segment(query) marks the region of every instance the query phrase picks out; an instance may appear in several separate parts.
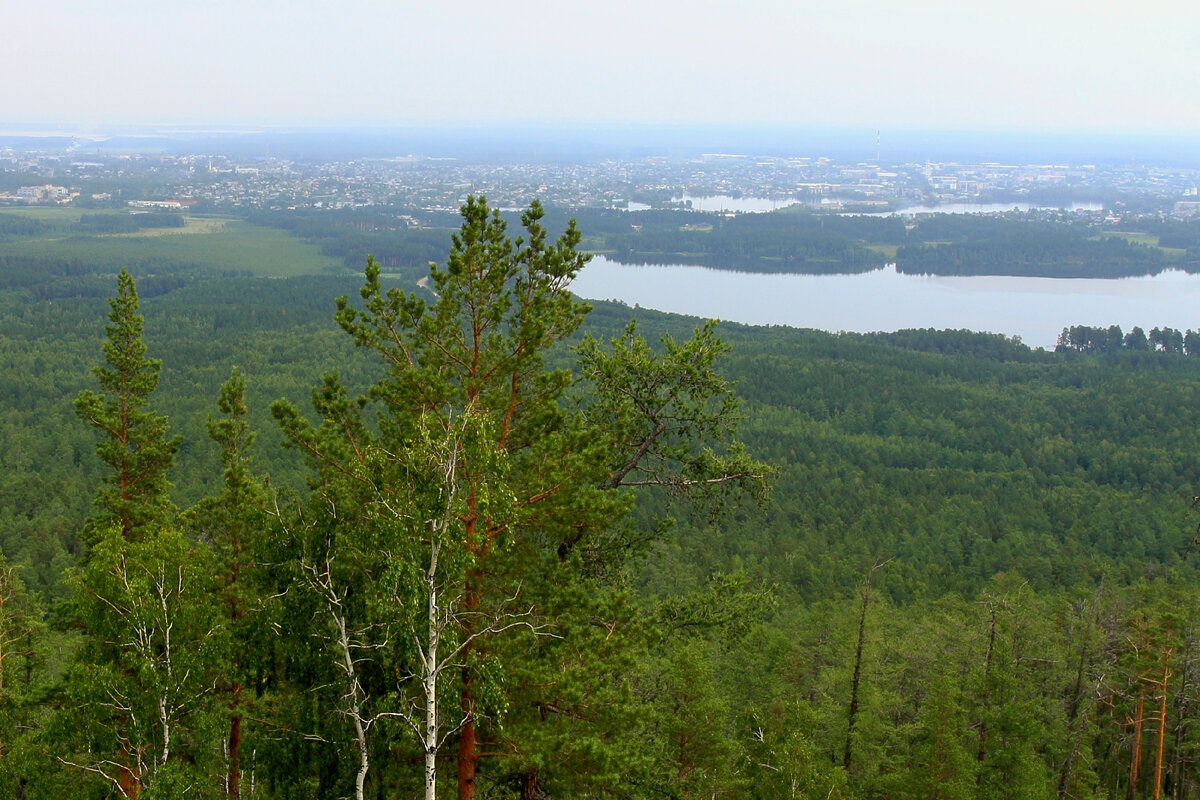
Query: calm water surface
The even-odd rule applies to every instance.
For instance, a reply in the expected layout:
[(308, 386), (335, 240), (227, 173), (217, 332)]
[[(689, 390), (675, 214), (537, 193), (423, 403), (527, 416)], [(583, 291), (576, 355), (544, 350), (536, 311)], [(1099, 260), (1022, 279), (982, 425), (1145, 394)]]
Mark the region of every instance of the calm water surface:
[(629, 266), (596, 256), (572, 286), (576, 293), (588, 299), (613, 300), (653, 309), (757, 325), (781, 325), (837, 331), (893, 331), (906, 328), (967, 329), (1018, 336), (1029, 346), (1052, 348), (1063, 327), (1073, 325), (1120, 325), (1125, 332), (1136, 325), (1146, 329), (1166, 326), (1183, 330), (1200, 328), (1200, 277), (1170, 270), (1157, 276), (1114, 280), (995, 277), (957, 277), (911, 276), (897, 273), (893, 267), (857, 275), (781, 275), (742, 273), (691, 266)]
[(883, 217), (895, 214), (902, 216), (913, 216), (919, 214), (975, 214), (998, 213), (1015, 211), (1024, 212), (1036, 209), (1061, 210), (1072, 212), (1083, 211), (1103, 211), (1103, 204), (1092, 202), (1071, 202), (1061, 205), (1054, 205), (1019, 203), (952, 203), (935, 206), (909, 206), (896, 211), (852, 213), (847, 216), (876, 216)]
[[(1103, 211), (1103, 204), (1092, 202), (1072, 202), (1060, 206), (1023, 203), (952, 203), (935, 206), (909, 206), (896, 211), (868, 212), (846, 212), (846, 216), (889, 216), (893, 214), (904, 216), (933, 213), (960, 214), (978, 214), (1017, 211), (1025, 212), (1034, 209), (1051, 209), (1060, 208), (1067, 211)], [(693, 210), (711, 212), (764, 213), (795, 205), (802, 201), (791, 198), (778, 199), (744, 196), (735, 198), (727, 195), (694, 196), (686, 194), (672, 198), (673, 203), (689, 201)], [(633, 201), (629, 201), (624, 210), (639, 211), (651, 210), (653, 206)], [(829, 206), (837, 201), (826, 199), (820, 204)]]
[(725, 195), (693, 196), (685, 194), (680, 197), (673, 198), (672, 202), (691, 202), (691, 208), (698, 211), (713, 212), (729, 211), (743, 213), (759, 213), (772, 211), (796, 204), (800, 201), (791, 198), (783, 199), (775, 199), (745, 196), (736, 198)]

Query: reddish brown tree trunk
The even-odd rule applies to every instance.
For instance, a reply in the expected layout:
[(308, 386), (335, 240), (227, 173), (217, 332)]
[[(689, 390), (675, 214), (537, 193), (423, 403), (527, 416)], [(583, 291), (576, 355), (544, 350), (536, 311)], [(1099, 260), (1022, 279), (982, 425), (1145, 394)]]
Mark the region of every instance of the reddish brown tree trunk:
[(523, 775), (521, 800), (545, 800), (545, 795), (540, 786), (539, 779), (539, 773), (537, 769), (530, 769)]
[(464, 722), (459, 739), (458, 766), (458, 800), (474, 800), (475, 792), (475, 778), (477, 755), (476, 746), (477, 742), (473, 711), (474, 702), (472, 688), (473, 675), (470, 667), (463, 667), (462, 674), (461, 709), (464, 716)]
[(140, 780), (135, 772), (128, 765), (129, 755), (127, 751), (124, 755), (127, 765), (123, 765), (120, 771), (118, 782), (119, 788), (123, 796), (129, 800), (137, 800), (140, 793), (141, 785)]
[(1134, 721), (1135, 730), (1132, 754), (1128, 795), (1129, 800), (1135, 800), (1137, 792), (1136, 787), (1139, 776), (1141, 755), (1141, 745), (1144, 705), (1144, 695), (1139, 693), (1136, 710), (1136, 717)]
[(1160, 800), (1162, 784), (1162, 769), (1164, 755), (1166, 732), (1167, 692), (1168, 682), (1171, 674), (1168, 668), (1168, 661), (1172, 652), (1170, 648), (1164, 648), (1163, 653), (1164, 660), (1162, 678), (1160, 686), (1161, 691), (1159, 712), (1158, 716), (1159, 726), (1157, 740), (1153, 794), (1153, 800)]
[[(477, 733), (475, 723), (474, 670), (471, 664), (471, 646), (463, 651), (464, 665), (461, 671), (460, 711), (463, 721), (462, 729), (459, 738), (457, 771), (459, 800), (474, 800), (477, 759)], [(471, 624), (472, 614), (479, 609), (481, 574), (475, 570), (468, 570), (467, 583), (463, 604), (466, 622), (463, 632), (464, 638), (472, 635)], [(467, 521), (468, 539), (470, 543), (474, 527), (473, 518)]]

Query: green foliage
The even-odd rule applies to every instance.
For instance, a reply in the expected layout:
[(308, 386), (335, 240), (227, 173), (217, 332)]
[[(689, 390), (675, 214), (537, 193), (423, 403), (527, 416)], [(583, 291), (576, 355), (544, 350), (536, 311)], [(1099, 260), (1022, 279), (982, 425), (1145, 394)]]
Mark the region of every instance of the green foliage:
[(122, 214), (82, 214), (75, 226), (77, 231), (89, 233), (135, 233), (145, 229), (156, 228), (185, 228), (184, 216), (176, 213), (158, 213)]
[(691, 641), (672, 648), (661, 657), (644, 664), (635, 690), (639, 700), (647, 710), (643, 720), (642, 742), (650, 748), (651, 768), (640, 774), (634, 771), (631, 781), (649, 790), (647, 794), (665, 794), (678, 797), (708, 797), (725, 794), (737, 795), (744, 791), (744, 777), (738, 772), (740, 745), (731, 728), (733, 698), (720, 692), (709, 645)]
[[(615, 259), (628, 263), (687, 263), (752, 272), (835, 273), (865, 272), (882, 267), (886, 260), (883, 255), (864, 246), (864, 241), (879, 241), (882, 227), (903, 239), (903, 225), (899, 219), (881, 220), (798, 213), (745, 214), (728, 218), (722, 215), (687, 212), (648, 211), (639, 213), (633, 226), (629, 226), (627, 214), (621, 218), (627, 222), (622, 229), (610, 232), (602, 238), (602, 248), (612, 253)], [(589, 217), (586, 221), (591, 231), (593, 220)]]
[(245, 377), (234, 367), (229, 378), (221, 387), (217, 405), (222, 416), (218, 418), (209, 417), (207, 424), (209, 437), (220, 446), (223, 488), (219, 496), (205, 499), (188, 511), (187, 519), (197, 538), (212, 545), (224, 562), (225, 580), (232, 586), (252, 564), (255, 542), (266, 522), (266, 511), (269, 496), (266, 486), (251, 473), (249, 451), (255, 439), (248, 420), (249, 413), (245, 398)]
[(442, 263), (448, 255), (448, 242), (459, 221), (455, 215), (406, 209), (403, 216), (373, 210), (353, 209), (325, 210), (327, 209), (280, 212), (255, 211), (248, 214), (248, 220), (256, 225), (279, 228), (319, 248), (323, 256), (339, 259), (346, 268), (357, 270), (370, 257), (388, 271), (412, 281), (424, 276), (430, 263)]
[(114, 472), (97, 494), (96, 504), (102, 513), (94, 522), (98, 527), (115, 521), (125, 539), (133, 539), (145, 530), (164, 524), (172, 510), (166, 475), (181, 441), (179, 437), (168, 439), (166, 419), (147, 408), (149, 397), (157, 386), (161, 361), (146, 358), (146, 347), (142, 340), (143, 317), (138, 313), (138, 297), (132, 276), (123, 269), (118, 278), (118, 293), (110, 302), (111, 309), (103, 351), (106, 365), (93, 370), (102, 392), (83, 391), (75, 401), (76, 414), (99, 430), (103, 437), (96, 445), (97, 454)]
[(73, 575), (76, 620), (87, 636), (66, 681), (68, 696), (50, 735), (58, 741), (63, 762), (126, 793), (143, 786), (154, 796), (160, 770), (176, 790), (162, 796), (181, 796), (188, 787), (210, 786), (219, 753), (208, 746), (213, 721), (206, 702), (217, 676), (217, 655), (224, 649), (222, 628), (213, 598), (214, 563), (208, 550), (195, 547), (172, 528), (143, 531), (136, 541), (128, 541), (117, 526), (110, 526), (92, 547), (87, 564)]
[(662, 338), (663, 355), (655, 355), (637, 331), (636, 321), (629, 324), (621, 337), (612, 340), (612, 353), (605, 352), (590, 335), (577, 348), (582, 375), (591, 382), (595, 396), (586, 409), (594, 427), (611, 438), (610, 452), (617, 456), (603, 485), (608, 489), (623, 486), (661, 486), (695, 499), (715, 503), (718, 492), (744, 491), (764, 503), (770, 475), (763, 465), (755, 463), (738, 444), (720, 456), (708, 445), (731, 441), (740, 417), (738, 400), (729, 381), (717, 373), (714, 363), (729, 351), (715, 334), (715, 322), (709, 321), (681, 346), (668, 335)]
[(1195, 225), (1164, 223), (1157, 246), (1140, 243), (1078, 220), (1048, 221), (1012, 215), (923, 214), (907, 222), (899, 216), (881, 217), (820, 213), (794, 206), (771, 213), (728, 216), (684, 211), (644, 211), (631, 218), (628, 213), (590, 210), (580, 220), (595, 238), (595, 247), (626, 263), (682, 263), (751, 272), (784, 272), (814, 274), (862, 272), (880, 268), (890, 259), (901, 273), (952, 275), (1007, 275), (1099, 278), (1154, 274), (1171, 267), (1193, 270), (1198, 268)]
[[(321, 253), (316, 247), (292, 237), (285, 232), (226, 217), (202, 217), (167, 214), (126, 215), (118, 214), (80, 214), (67, 209), (52, 209), (39, 220), (49, 227), (5, 241), (4, 257), (18, 263), (69, 264), (87, 272), (110, 276), (125, 266), (138, 266), (146, 297), (153, 296), (144, 281), (161, 273), (195, 276), (197, 270), (228, 274), (251, 274), (280, 278), (326, 273), (343, 268), (339, 261)], [(10, 278), (8, 274), (0, 278), (0, 285), (5, 285)], [(0, 214), (0, 221), (16, 215)], [(141, 218), (153, 224), (138, 223)], [(132, 224), (137, 230), (127, 230)]]
[[(1126, 797), (1133, 754), (1131, 718), (1145, 705), (1139, 793), (1150, 795), (1162, 669), (1168, 670), (1164, 788), (1194, 799), (1200, 750), (1193, 499), (1200, 445), (1196, 362), (1171, 356), (1170, 330), (1122, 336), (1120, 352), (1042, 353), (1002, 337), (960, 331), (857, 335), (722, 326), (720, 339), (695, 321), (640, 310), (632, 332), (627, 308), (604, 304), (576, 328), (574, 301), (521, 304), (520, 269), (494, 281), (474, 267), (552, 253), (555, 244), (511, 243), (478, 208), (432, 294), (391, 289), (381, 261), (368, 270), (363, 305), (338, 312), (348, 337), (328, 327), (327, 298), (347, 292), (347, 280), (331, 275), (276, 280), (159, 265), (146, 293), (147, 342), (168, 364), (160, 371), (144, 350), (118, 348), (100, 371), (157, 384), (140, 408), (167, 409), (181, 434), (173, 502), (191, 510), (175, 521), (160, 492), (131, 540), (120, 536), (115, 514), (100, 506), (87, 561), (78, 539), (89, 498), (112, 466), (90, 457), (90, 432), (71, 422), (70, 400), (84, 389), (103, 304), (87, 298), (111, 291), (111, 264), (8, 256), (0, 305), (0, 350), (11, 366), (0, 379), (0, 543), (13, 578), (0, 610), (0, 795), (112, 797), (116, 787), (97, 771), (103, 758), (137, 767), (143, 796), (218, 793), (230, 774), (231, 719), (244, 716), (241, 766), (260, 796), (320, 798), (353, 794), (359, 766), (346, 687), (362, 688), (358, 712), (378, 717), (369, 739), (366, 795), (416, 794), (423, 744), (398, 715), (423, 708), (419, 658), (427, 643), (428, 555), (439, 541), (440, 597), (461, 613), (472, 586), (479, 587), (475, 615), (444, 627), (443, 657), (478, 630), (480, 644), (444, 671), (435, 692), (446, 725), (439, 778), (450, 778), (467, 662), (479, 741), (478, 794), (496, 797), (710, 796), (715, 791), (750, 797)], [(776, 481), (762, 513), (736, 495), (690, 496), (695, 476), (725, 474), (732, 423)], [(894, 556), (877, 578), (866, 624), (852, 768), (842, 769), (863, 570)], [(329, 604), (300, 580), (327, 564), (357, 648), (356, 670), (343, 671)], [(266, 424), (265, 397), (300, 398), (321, 364), (340, 370), (316, 391), (313, 423), (277, 405), (287, 433)], [(172, 660), (189, 678), (167, 682), (164, 646), (132, 646), (165, 599), (172, 622)], [(437, 308), (440, 297), (499, 299), (475, 317)], [(114, 298), (110, 349), (142, 312)], [(162, 765), (161, 697), (176, 697), (168, 762)], [(624, 478), (663, 481), (664, 487), (609, 486), (644, 443), (647, 449)], [(504, 449), (499, 448), (515, 374), (521, 388)], [(924, 222), (917, 238), (970, 235)], [(101, 385), (89, 407), (103, 411), (118, 395)], [(42, 617), (69, 589), (72, 600), (47, 627)], [(579, 358), (584, 384), (554, 369)], [(1098, 341), (1110, 328), (1079, 329), (1078, 342)], [(477, 322), (483, 369), (470, 372)], [(153, 578), (174, 568), (182, 594)], [(116, 711), (114, 698), (138, 709), (136, 724)], [(205, 425), (207, 399), (219, 393), (219, 414)], [(121, 737), (146, 746), (141, 766)], [(472, 510), (491, 523), (467, 533)], [(354, 340), (377, 360), (355, 358)], [(56, 577), (75, 563), (69, 587)]]
[(905, 244), (896, 251), (897, 271), (910, 274), (966, 275), (1011, 275), (1065, 278), (1108, 278), (1157, 274), (1169, 266), (1178, 266), (1159, 248), (1133, 242), (1118, 236), (1095, 236), (1095, 231), (1082, 225), (1037, 222), (991, 217), (974, 218), (970, 215), (934, 215), (920, 219), (913, 237), (923, 239), (923, 244)]
[[(510, 240), (500, 216), (472, 198), (463, 208), (463, 228), (453, 239), (447, 268), (430, 270), (436, 303), (381, 285), (379, 264), (368, 260), (361, 311), (340, 298), (336, 319), (358, 345), (380, 355), (387, 371), (369, 392), (380, 411), (375, 426), (363, 418), (367, 397), (352, 398), (334, 375), (312, 397), (323, 423), (314, 427), (289, 403), (277, 403), (273, 410), (292, 446), (305, 453), (312, 469), (310, 515), (284, 524), (294, 535), (302, 586), (319, 596), (335, 629), (327, 634), (331, 655), (342, 660), (343, 713), (353, 724), (359, 763), (356, 792), (360, 794), (369, 769), (368, 728), (395, 716), (411, 722), (432, 765), (446, 735), (414, 709), (438, 708), (450, 732), (460, 726), (468, 743), (476, 725), (502, 715), (507, 704), (495, 683), (499, 672), (480, 644), (506, 632), (542, 630), (523, 590), (524, 572), (509, 573), (506, 552), (571, 525), (597, 524), (622, 506), (604, 498), (595, 446), (578, 421), (569, 421), (558, 405), (570, 375), (543, 369), (544, 351), (576, 330), (586, 308), (567, 293), (566, 284), (587, 259), (574, 251), (580, 235), (571, 227), (553, 244), (539, 223), (543, 210), (535, 202), (523, 219), (528, 239)], [(449, 678), (461, 679), (461, 704), (453, 712), (444, 695)], [(404, 675), (372, 690), (365, 671)], [(469, 744), (460, 746), (459, 759), (474, 771), (476, 757)], [(423, 701), (410, 701), (411, 685), (423, 686)]]
[(42, 235), (50, 230), (50, 225), (40, 220), (20, 215), (8, 213), (0, 213), (0, 237), (31, 236)]
[(1090, 353), (1113, 353), (1123, 350), (1139, 352), (1154, 351), (1169, 355), (1200, 355), (1200, 333), (1189, 330), (1185, 333), (1168, 327), (1151, 329), (1149, 336), (1140, 328), (1135, 326), (1128, 335), (1123, 335), (1120, 327), (1115, 325), (1104, 329), (1078, 325), (1064, 328), (1059, 337), (1055, 350), (1059, 352), (1076, 351)]
[(222, 385), (217, 404), (222, 417), (207, 419), (209, 437), (220, 446), (224, 487), (219, 496), (204, 499), (184, 515), (186, 527), (204, 546), (212, 547), (214, 567), (212, 600), (218, 604), (226, 650), (213, 653), (213, 663), (221, 666), (213, 688), (212, 706), (224, 706), (228, 729), (222, 746), (226, 764), (225, 784), (230, 795), (240, 796), (246, 720), (257, 716), (255, 709), (264, 670), (270, 666), (273, 650), (264, 594), (268, 590), (259, 562), (268, 551), (264, 539), (270, 528), (268, 510), (270, 498), (265, 482), (251, 474), (248, 451), (255, 438), (248, 421), (244, 376), (234, 367), (228, 380)]
[[(566, 403), (571, 372), (545, 368), (547, 351), (577, 331), (587, 309), (566, 290), (585, 260), (573, 224), (552, 244), (540, 222), (544, 210), (535, 202), (522, 218), (526, 236), (512, 241), (499, 214), (473, 198), (466, 203), (445, 269), (430, 269), (435, 302), (382, 285), (380, 265), (368, 259), (361, 309), (340, 298), (336, 318), (358, 345), (380, 356), (386, 371), (365, 397), (353, 398), (334, 375), (312, 397), (323, 422), (313, 426), (286, 402), (273, 409), (292, 446), (306, 453), (312, 472), (309, 511), (284, 525), (299, 536), (296, 552), (308, 591), (319, 595), (337, 629), (329, 653), (356, 667), (343, 669), (342, 714), (356, 723), (359, 794), (373, 759), (366, 731), (382, 719), (405, 718), (417, 732), (433, 781), (440, 734), (428, 716), (422, 729), (416, 709), (437, 707), (450, 728), (458, 725), (459, 790), (472, 791), (480, 765), (474, 745), (480, 735), (510, 741), (515, 758), (502, 758), (485, 774), (495, 785), (556, 786), (587, 762), (598, 786), (613, 782), (628, 749), (604, 739), (626, 717), (630, 696), (613, 664), (625, 664), (624, 649), (645, 646), (640, 635), (628, 635), (629, 613), (622, 584), (628, 557), (639, 549), (620, 524), (632, 499), (623, 489), (658, 485), (712, 504), (740, 489), (764, 489), (768, 471), (735, 446), (717, 455), (737, 421), (736, 399), (713, 365), (725, 350), (709, 325), (680, 346), (667, 336), (659, 356), (630, 327), (607, 354), (589, 337), (578, 350), (588, 382), (581, 405)], [(445, 701), (440, 646), (456, 653), (459, 705), (450, 712)], [(399, 669), (407, 678), (370, 690), (364, 672)], [(379, 637), (416, 644), (416, 653), (365, 644)], [(579, 711), (597, 702), (594, 692), (604, 694), (606, 711)], [(373, 565), (373, 554), (384, 554), (399, 566)], [(372, 402), (379, 410), (375, 421), (363, 415)], [(423, 701), (411, 697), (415, 685), (423, 685)], [(424, 627), (413, 611), (428, 608)], [(575, 759), (561, 757), (566, 742)]]

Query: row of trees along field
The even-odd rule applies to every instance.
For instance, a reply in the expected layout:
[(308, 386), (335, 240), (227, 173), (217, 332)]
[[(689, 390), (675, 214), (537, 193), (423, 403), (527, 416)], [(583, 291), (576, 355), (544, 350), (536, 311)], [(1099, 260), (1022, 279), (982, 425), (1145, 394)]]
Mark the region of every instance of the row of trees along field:
[[(3, 478), (0, 487), (0, 791), (11, 797), (822, 797), (863, 798), (1198, 797), (1197, 577), (1190, 506), (1200, 445), (1199, 365), (1167, 352), (1042, 353), (995, 335), (928, 331), (859, 335), (726, 326), (721, 334), (687, 319), (604, 305), (591, 314), (566, 291), (584, 261), (575, 227), (551, 242), (534, 205), (516, 242), (482, 201), (470, 201), (430, 295), (385, 288), (379, 264), (369, 261), (359, 303), (337, 301), (334, 329), (322, 307), (348, 287), (344, 276), (270, 280), (189, 272), (142, 305), (130, 274), (121, 272), (102, 338), (103, 302), (62, 292), (37, 301), (16, 263), (0, 291), (0, 345), (5, 353)], [(320, 369), (338, 366), (312, 392), (313, 419), (295, 403)], [(181, 273), (164, 263), (139, 282)]]

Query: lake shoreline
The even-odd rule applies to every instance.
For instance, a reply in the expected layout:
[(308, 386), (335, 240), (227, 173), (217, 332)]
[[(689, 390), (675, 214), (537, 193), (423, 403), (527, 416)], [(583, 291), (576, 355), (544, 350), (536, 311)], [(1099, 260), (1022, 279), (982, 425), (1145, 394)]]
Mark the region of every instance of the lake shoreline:
[(910, 275), (898, 272), (893, 265), (862, 274), (820, 275), (740, 272), (681, 264), (632, 266), (597, 255), (577, 279), (572, 290), (583, 298), (614, 301), (669, 312), (754, 325), (777, 325), (833, 331), (884, 332), (915, 328), (962, 329), (1014, 336), (1031, 347), (1053, 348), (1062, 329), (1073, 325), (1140, 327), (1196, 328), (1200, 318), (1200, 276), (1170, 269), (1153, 276), (1118, 278), (1066, 278)]

